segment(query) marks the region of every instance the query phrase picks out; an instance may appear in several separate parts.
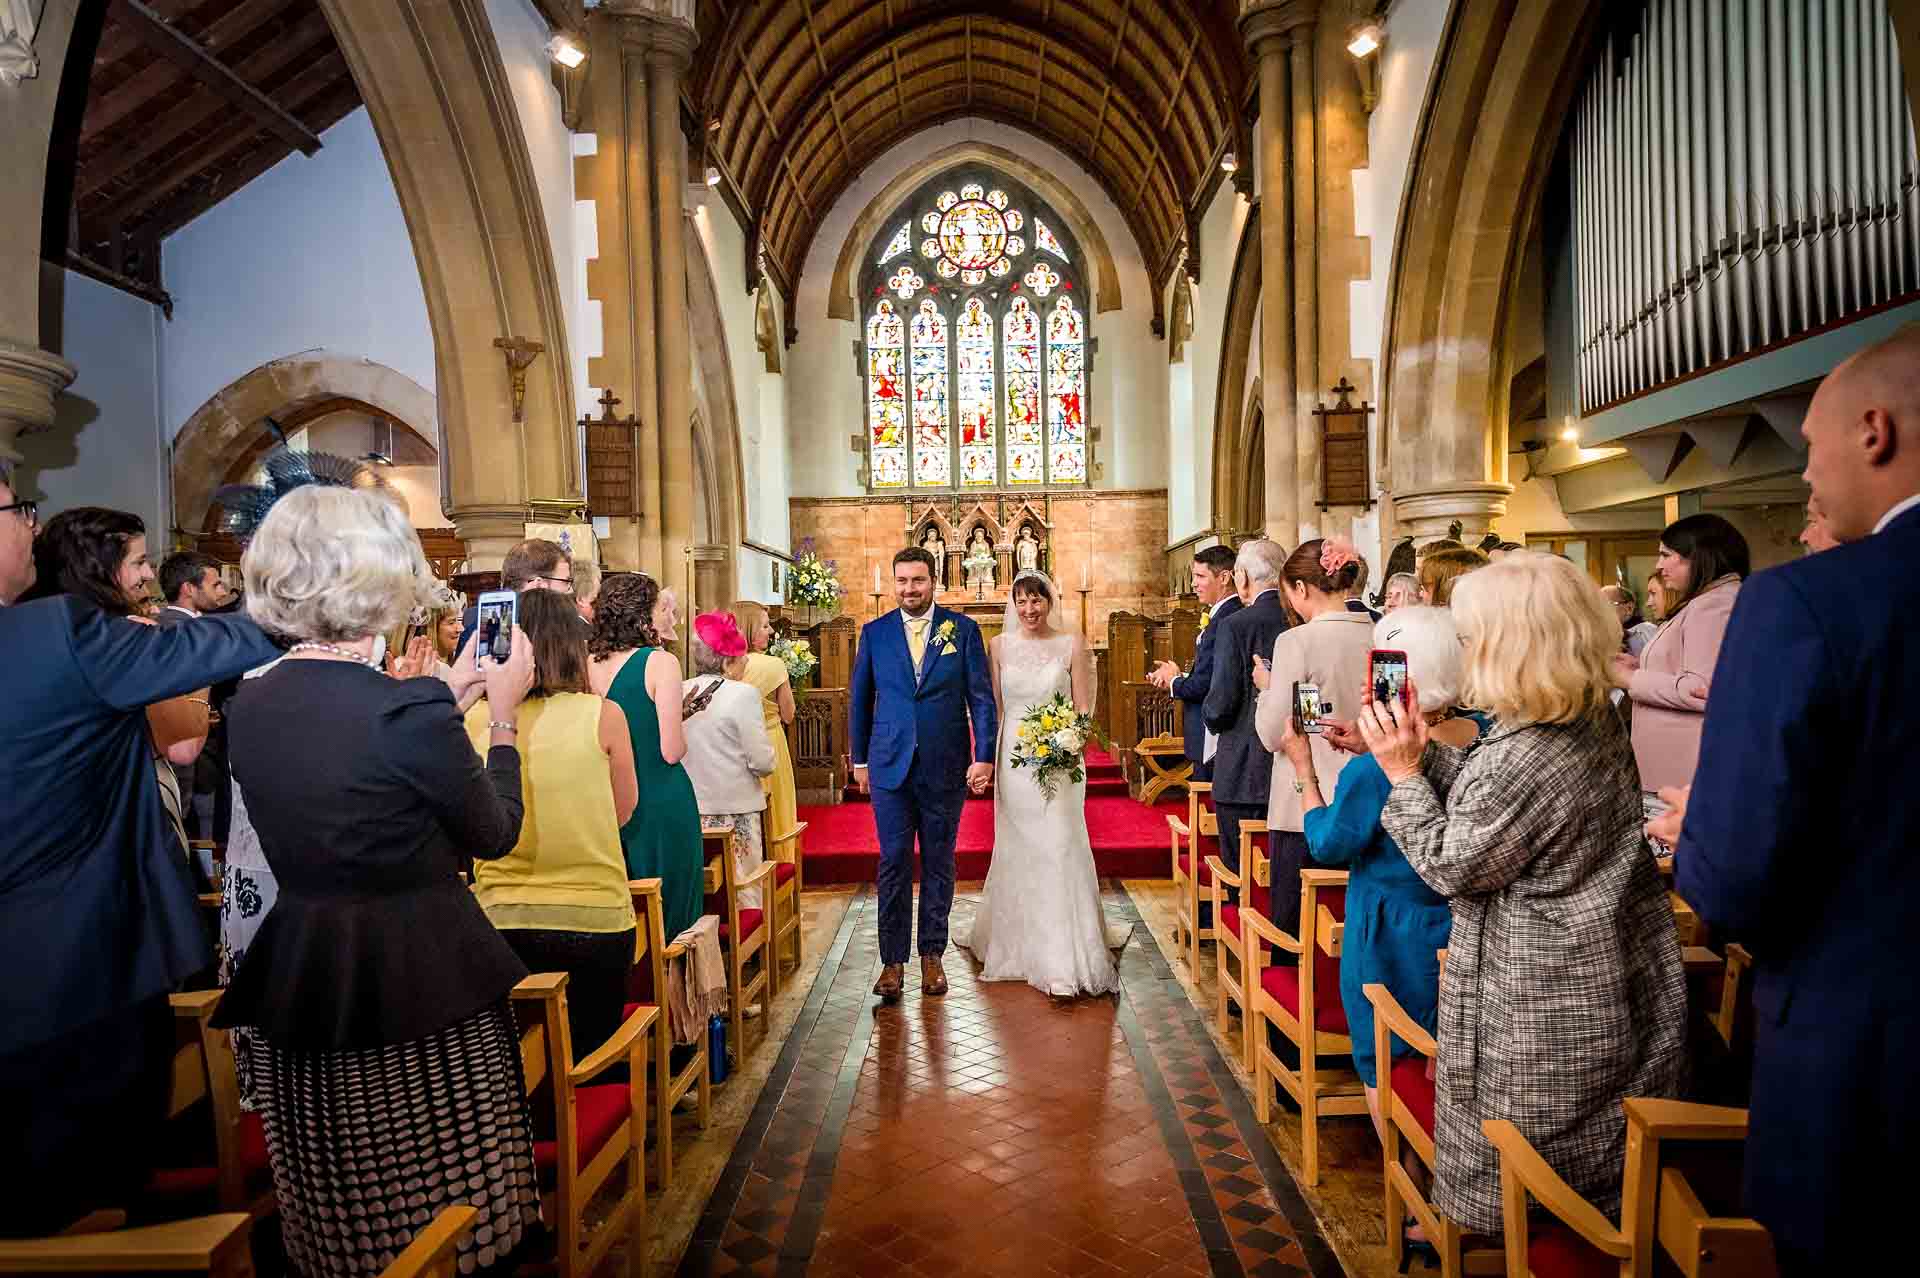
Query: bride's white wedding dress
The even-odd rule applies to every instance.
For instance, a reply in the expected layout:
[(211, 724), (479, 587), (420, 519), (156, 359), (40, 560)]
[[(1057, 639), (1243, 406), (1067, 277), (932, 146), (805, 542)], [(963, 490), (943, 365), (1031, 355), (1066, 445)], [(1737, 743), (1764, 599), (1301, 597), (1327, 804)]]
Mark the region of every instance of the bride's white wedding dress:
[(1001, 712), (995, 774), (995, 843), (989, 873), (969, 934), (958, 941), (982, 963), (981, 979), (992, 981), (1024, 980), (1051, 995), (1104, 994), (1117, 988), (1117, 968), (1111, 949), (1124, 944), (1129, 928), (1108, 929), (1085, 818), (1085, 784), (1062, 781), (1050, 802), (1040, 790), (1032, 772), (1012, 767), (1012, 749), (1020, 720), (1031, 707), (1057, 694), (1072, 694), (1073, 634), (1034, 641), (1008, 632), (998, 640), (998, 666)]

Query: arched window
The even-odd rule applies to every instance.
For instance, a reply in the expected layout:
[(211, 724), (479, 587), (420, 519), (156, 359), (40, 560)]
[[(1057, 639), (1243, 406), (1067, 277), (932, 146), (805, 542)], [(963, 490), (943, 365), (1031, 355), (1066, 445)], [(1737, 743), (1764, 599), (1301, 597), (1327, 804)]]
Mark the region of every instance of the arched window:
[(870, 489), (956, 490), (1085, 485), (1090, 473), (1087, 389), (1091, 350), (1079, 285), (1078, 252), (1061, 219), (1022, 185), (985, 170), (945, 174), (911, 196), (871, 245), (862, 281), (871, 301), (866, 331), (867, 476)]

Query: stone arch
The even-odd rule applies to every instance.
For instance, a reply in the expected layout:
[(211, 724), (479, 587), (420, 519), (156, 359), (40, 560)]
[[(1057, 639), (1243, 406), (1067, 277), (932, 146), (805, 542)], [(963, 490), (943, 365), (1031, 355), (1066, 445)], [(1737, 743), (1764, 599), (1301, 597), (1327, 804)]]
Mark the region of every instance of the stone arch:
[(271, 416), (290, 430), (329, 412), (348, 407), (383, 418), (416, 434), (439, 454), (444, 500), (446, 465), (434, 394), (391, 367), (362, 358), (318, 349), (271, 361), (252, 370), (214, 394), (184, 422), (172, 441), (170, 463), (174, 527), (191, 532), (204, 531), (212, 506), (212, 493), (238, 469), (249, 464), (275, 442), (264, 418)]
[[(1264, 456), (1261, 378), (1255, 375), (1248, 394), (1248, 370), (1253, 357), (1253, 337), (1261, 306), (1262, 270), (1259, 202), (1255, 202), (1249, 210), (1236, 251), (1229, 283), (1215, 396), (1212, 468), (1212, 523), (1215, 532), (1224, 542), (1238, 532), (1261, 529), (1264, 521), (1248, 522), (1254, 508), (1264, 512), (1264, 466), (1254, 460)], [(1261, 495), (1257, 502), (1249, 497), (1249, 483)]]
[(682, 237), (686, 262), (687, 307), (698, 408), (692, 418), (695, 556), (698, 563), (720, 565), (704, 569), (710, 589), (723, 581), (724, 587), (713, 596), (697, 591), (699, 602), (721, 606), (737, 595), (737, 551), (745, 530), (745, 482), (742, 443), (734, 377), (717, 282), (703, 242), (689, 218)]
[(860, 255), (879, 232), (880, 226), (915, 189), (944, 170), (972, 162), (998, 168), (1022, 181), (1057, 210), (1090, 262), (1095, 296), (1093, 310), (1100, 313), (1120, 309), (1122, 303), (1118, 272), (1108, 242), (1081, 198), (1054, 174), (1014, 152), (992, 144), (970, 141), (948, 146), (920, 160), (894, 178), (862, 208), (841, 245), (827, 292), (828, 318), (856, 321), (861, 311), (860, 300), (855, 295), (860, 273)]

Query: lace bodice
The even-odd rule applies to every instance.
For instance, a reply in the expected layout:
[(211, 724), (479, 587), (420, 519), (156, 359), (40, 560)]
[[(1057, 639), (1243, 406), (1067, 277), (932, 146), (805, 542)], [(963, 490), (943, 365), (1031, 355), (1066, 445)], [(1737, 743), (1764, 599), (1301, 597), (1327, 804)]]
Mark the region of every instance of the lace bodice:
[(1015, 724), (1030, 707), (1057, 694), (1072, 695), (1072, 659), (1074, 636), (1066, 634), (1039, 641), (1015, 636), (1002, 636), (999, 648), (999, 672), (1004, 724)]

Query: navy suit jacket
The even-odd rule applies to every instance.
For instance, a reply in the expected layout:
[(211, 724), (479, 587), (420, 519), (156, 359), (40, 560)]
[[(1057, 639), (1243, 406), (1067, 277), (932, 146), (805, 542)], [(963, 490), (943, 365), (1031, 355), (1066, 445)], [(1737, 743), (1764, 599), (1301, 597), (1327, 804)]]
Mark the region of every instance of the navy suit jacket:
[(1216, 802), (1265, 807), (1271, 794), (1272, 755), (1259, 740), (1254, 724), (1257, 691), (1251, 681), (1255, 654), (1271, 658), (1276, 638), (1290, 626), (1278, 589), (1267, 591), (1228, 620), (1210, 628), (1220, 630), (1213, 679), (1202, 710), (1205, 723), (1219, 738), (1213, 769), (1213, 796)]
[(1183, 730), (1186, 758), (1195, 763), (1204, 763), (1205, 727), (1203, 705), (1207, 698), (1216, 662), (1216, 644), (1223, 622), (1245, 606), (1237, 597), (1229, 597), (1198, 636), (1191, 670), (1172, 681), (1171, 695), (1183, 702)]
[(1911, 774), (1920, 746), (1920, 510), (1910, 510), (1878, 535), (1752, 575), (1743, 584), (1725, 635), (1707, 703), (1700, 756), (1676, 859), (1676, 889), (1721, 935), (1744, 944), (1755, 956), (1756, 1055), (1748, 1158), (1750, 1208), (1790, 1247), (1809, 1255), (1848, 1240), (1827, 1237), (1850, 1196), (1862, 1200), (1884, 1164), (1851, 1155), (1865, 1126), (1913, 1118), (1908, 1081), (1894, 1081), (1920, 1058), (1920, 863), (1920, 791)]
[(0, 988), (0, 1055), (38, 1045), (168, 991), (211, 962), (212, 954), (179, 843), (162, 810), (144, 710), (148, 704), (221, 682), (282, 655), (250, 620), (239, 616), (205, 617), (191, 625), (163, 629), (108, 616), (87, 602), (63, 595), (0, 608), (0, 648), (8, 657), (8, 694), (0, 699), (0, 902), (0, 968), (20, 975)]
[[(977, 623), (964, 615), (936, 606), (932, 612), (920, 678), (916, 681), (903, 616), (897, 609), (863, 626), (850, 683), (850, 749), (854, 765), (868, 767), (870, 785), (885, 789), (900, 789), (917, 760), (932, 777), (951, 776), (959, 787), (969, 762), (994, 762), (997, 745), (998, 716), (985, 647)], [(950, 654), (937, 635), (950, 622), (953, 627)]]

